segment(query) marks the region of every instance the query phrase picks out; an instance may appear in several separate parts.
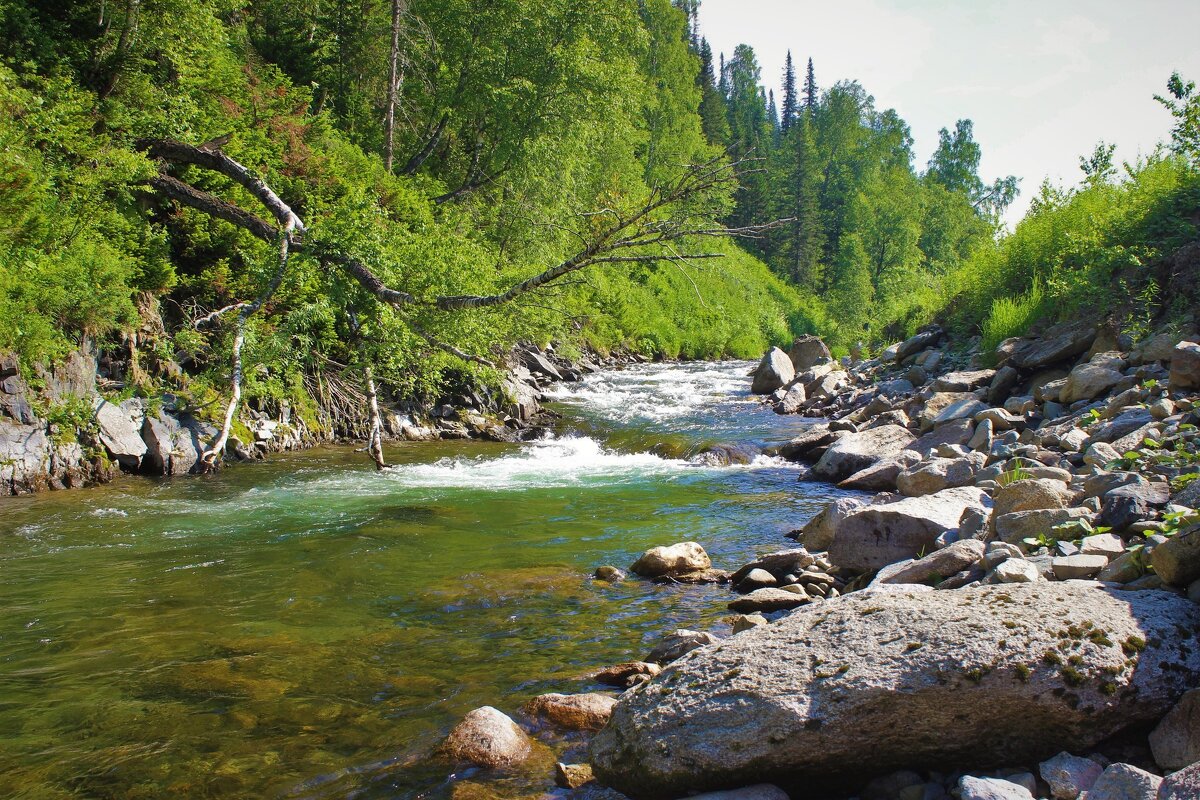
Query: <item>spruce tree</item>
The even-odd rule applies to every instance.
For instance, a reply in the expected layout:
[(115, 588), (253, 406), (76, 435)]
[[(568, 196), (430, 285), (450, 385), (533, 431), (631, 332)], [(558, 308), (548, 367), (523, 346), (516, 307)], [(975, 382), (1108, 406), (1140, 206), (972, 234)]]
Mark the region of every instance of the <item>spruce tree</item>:
[(767, 109), (768, 119), (771, 129), (773, 142), (778, 143), (780, 136), (781, 126), (779, 112), (776, 103), (773, 89), (768, 91), (768, 98)]
[(787, 133), (794, 123), (798, 111), (794, 64), (790, 50), (787, 51), (783, 80), (783, 100), (780, 117), (780, 127), (783, 133)]
[(701, 91), (700, 113), (703, 130), (708, 141), (712, 144), (725, 148), (729, 145), (730, 132), (725, 97), (716, 85), (712, 50), (707, 40), (702, 38), (700, 42), (700, 51), (701, 69), (697, 76), (697, 81)]
[(818, 99), (812, 58), (810, 57), (807, 63), (807, 69), (804, 88), (804, 106), (807, 113), (811, 114), (814, 112)]

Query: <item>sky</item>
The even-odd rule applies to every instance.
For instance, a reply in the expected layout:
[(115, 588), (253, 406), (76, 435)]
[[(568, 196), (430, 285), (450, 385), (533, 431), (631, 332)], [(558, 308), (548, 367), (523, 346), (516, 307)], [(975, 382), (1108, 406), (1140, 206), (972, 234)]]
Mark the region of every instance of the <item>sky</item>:
[(791, 49), (801, 81), (805, 64), (811, 56), (819, 88), (843, 79), (859, 80), (880, 109), (893, 108), (911, 125), (917, 167), (922, 170), (938, 142), (938, 131), (961, 118), (972, 118), (982, 151), (980, 175), (986, 182), (1009, 174), (1021, 178), (1021, 193), (1006, 217), (1011, 225), (1021, 217), (1046, 176), (1059, 185), (1076, 185), (1083, 176), (1077, 161), (1101, 140), (1116, 145), (1116, 163), (1135, 160), (1169, 139), (1171, 116), (1152, 96), (1163, 93), (1172, 70), (1200, 83), (1200, 0), (875, 0), (701, 0), (700, 29), (715, 51), (729, 55), (740, 42), (753, 46), (762, 67), (763, 83), (779, 95), (785, 55)]

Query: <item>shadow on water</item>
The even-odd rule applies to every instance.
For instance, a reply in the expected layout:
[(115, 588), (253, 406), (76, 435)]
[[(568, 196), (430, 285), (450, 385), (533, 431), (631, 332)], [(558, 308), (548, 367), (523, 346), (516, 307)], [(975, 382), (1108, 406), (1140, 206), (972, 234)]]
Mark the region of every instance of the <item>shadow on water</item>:
[(433, 753), (453, 723), (470, 709), (492, 704), (517, 717), (523, 701), (541, 692), (597, 689), (587, 675), (597, 667), (642, 656), (662, 632), (679, 626), (727, 631), (724, 588), (595, 583), (589, 576), (599, 563), (627, 566), (648, 546), (691, 539), (703, 542), (718, 567), (734, 568), (759, 552), (786, 545), (781, 535), (802, 523), (838, 491), (797, 481), (794, 469), (771, 460), (713, 469), (684, 460), (713, 441), (767, 443), (788, 438), (799, 423), (777, 417), (746, 399), (745, 364), (641, 367), (597, 376), (554, 393), (566, 424), (554, 439), (522, 445), (457, 442), (392, 445), (387, 456), (396, 467), (379, 474), (352, 448), (324, 448), (182, 481), (121, 480), (107, 487), (0, 501), (0, 796), (18, 798), (283, 797), (322, 798), (513, 797), (544, 792), (553, 757), (580, 758), (583, 740), (539, 731), (545, 755), (516, 773), (456, 772)]

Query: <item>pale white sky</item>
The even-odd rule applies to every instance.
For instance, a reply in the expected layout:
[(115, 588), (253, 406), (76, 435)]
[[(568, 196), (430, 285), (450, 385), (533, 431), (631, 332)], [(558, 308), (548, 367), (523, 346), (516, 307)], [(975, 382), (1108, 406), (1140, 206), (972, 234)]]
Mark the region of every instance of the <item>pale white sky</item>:
[(759, 57), (765, 85), (778, 93), (786, 51), (791, 48), (800, 81), (808, 58), (813, 57), (817, 85), (823, 89), (840, 79), (857, 79), (875, 99), (877, 109), (894, 108), (912, 127), (917, 166), (922, 171), (937, 142), (937, 131), (961, 118), (972, 118), (983, 153), (980, 175), (987, 181), (1009, 173), (1021, 177), (1021, 195), (1008, 216), (1011, 223), (1020, 218), (1044, 177), (1074, 186), (1082, 176), (1077, 163), (1101, 139), (1117, 145), (1116, 160), (1133, 160), (1169, 138), (1171, 116), (1155, 100), (1173, 69), (1200, 83), (1200, 2), (1194, 0), (831, 0), (701, 0), (700, 29), (715, 51), (730, 55), (737, 43), (751, 44)]

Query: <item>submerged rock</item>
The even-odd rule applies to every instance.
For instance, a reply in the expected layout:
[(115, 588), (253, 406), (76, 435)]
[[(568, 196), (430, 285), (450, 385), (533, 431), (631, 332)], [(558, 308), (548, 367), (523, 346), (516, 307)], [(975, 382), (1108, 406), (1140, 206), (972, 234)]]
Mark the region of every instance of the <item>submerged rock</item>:
[(1182, 646), (1177, 633), (1200, 625), (1200, 606), (1161, 591), (1118, 592), (1091, 582), (1042, 582), (1034, 584), (970, 588), (951, 592), (871, 591), (800, 609), (773, 624), (747, 631), (667, 669), (653, 682), (620, 698), (609, 725), (591, 742), (591, 760), (601, 781), (636, 798), (682, 797), (686, 792), (766, 780), (812, 792), (828, 786), (845, 787), (900, 768), (988, 769), (1045, 758), (1063, 749), (1084, 750), (1126, 727), (1159, 718), (1200, 675), (1200, 649)]
[(609, 695), (597, 693), (589, 693), (568, 695), (555, 693), (537, 696), (526, 704), (525, 711), (532, 716), (545, 719), (558, 727), (570, 730), (599, 730), (607, 723), (617, 699)]

